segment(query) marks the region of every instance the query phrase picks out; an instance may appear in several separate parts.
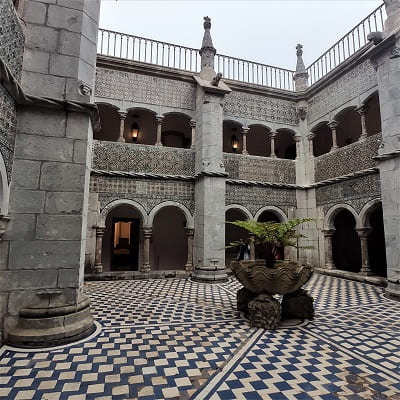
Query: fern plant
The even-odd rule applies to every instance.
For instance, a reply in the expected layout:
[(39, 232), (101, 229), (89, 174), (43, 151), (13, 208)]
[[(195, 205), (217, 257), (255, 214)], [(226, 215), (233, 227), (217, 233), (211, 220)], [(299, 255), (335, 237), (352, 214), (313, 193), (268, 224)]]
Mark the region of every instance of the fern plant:
[(241, 245), (248, 244), (250, 240), (250, 236), (254, 238), (254, 244), (264, 246), (265, 250), (265, 258), (267, 267), (273, 267), (275, 262), (276, 255), (279, 253), (279, 249), (282, 249), (286, 247), (299, 247), (298, 243), (298, 239), (306, 236), (296, 233), (296, 227), (306, 222), (315, 220), (311, 218), (297, 218), (282, 222), (260, 222), (252, 220), (239, 220), (228, 223), (241, 227), (249, 232), (249, 238), (233, 242), (232, 241), (228, 247), (235, 247)]

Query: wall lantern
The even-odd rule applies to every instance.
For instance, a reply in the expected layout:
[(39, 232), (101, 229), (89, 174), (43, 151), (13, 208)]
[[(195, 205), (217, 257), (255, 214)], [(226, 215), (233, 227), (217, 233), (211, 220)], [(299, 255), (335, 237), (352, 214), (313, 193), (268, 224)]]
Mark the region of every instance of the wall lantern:
[(137, 123), (133, 123), (132, 125), (131, 132), (132, 141), (135, 142), (137, 141), (139, 133), (139, 127)]
[(239, 142), (236, 136), (234, 135), (233, 134), (231, 139), (232, 147), (233, 152), (236, 152), (238, 148), (239, 144)]

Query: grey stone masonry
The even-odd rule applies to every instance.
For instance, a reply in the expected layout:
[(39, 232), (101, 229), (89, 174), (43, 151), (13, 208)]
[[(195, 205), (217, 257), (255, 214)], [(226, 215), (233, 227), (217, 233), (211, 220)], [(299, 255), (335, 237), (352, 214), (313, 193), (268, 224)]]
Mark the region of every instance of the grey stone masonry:
[[(40, 347), (72, 341), (90, 333), (93, 329), (93, 319), (90, 313), (89, 301), (82, 292), (84, 266), (92, 139), (93, 135), (89, 111), (85, 111), (85, 104), (91, 101), (90, 88), (93, 84), (98, 20), (100, 1), (73, 0), (41, 1), (25, 0), (24, 17), (27, 27), (27, 50), (25, 54), (22, 82), (26, 94), (65, 100), (65, 109), (46, 109), (33, 101), (29, 106), (19, 106), (14, 158), (15, 169), (11, 178), (10, 195), (12, 206), (9, 210), (10, 224), (4, 236), (4, 251), (8, 251), (8, 263), (0, 285), (0, 293), (4, 293), (6, 298), (5, 341), (15, 345)], [(67, 110), (67, 103), (80, 101), (79, 112)]]
[(25, 90), (32, 95), (56, 98), (65, 98), (82, 101), (92, 91), (96, 58), (96, 50), (98, 22), (97, 20), (100, 0), (85, 1), (81, 0), (59, 0), (52, 2), (45, 0), (25, 0), (23, 16), (25, 21), (27, 34), (26, 49), (24, 56), (22, 83)]
[(400, 254), (398, 250), (400, 239), (400, 136), (399, 128), (400, 124), (400, 6), (400, 0), (385, 0), (388, 18), (385, 24), (385, 40), (378, 45), (373, 51), (372, 61), (376, 67), (380, 102), (382, 129), (382, 146), (378, 156), (381, 184), (381, 192), (385, 232), (387, 267), (388, 285), (386, 289), (386, 295), (400, 299)]

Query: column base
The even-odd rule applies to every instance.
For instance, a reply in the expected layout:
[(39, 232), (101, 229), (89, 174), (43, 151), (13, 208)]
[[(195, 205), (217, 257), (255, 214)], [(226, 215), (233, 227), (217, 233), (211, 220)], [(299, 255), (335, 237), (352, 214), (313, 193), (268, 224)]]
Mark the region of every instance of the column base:
[(84, 295), (78, 304), (44, 308), (37, 308), (33, 307), (22, 309), (20, 311), (16, 326), (9, 330), (5, 329), (5, 339), (7, 344), (18, 347), (27, 348), (36, 348), (57, 346), (73, 342), (81, 339), (91, 334), (95, 329), (94, 321), (90, 309), (90, 299)]
[(192, 272), (193, 270), (193, 264), (186, 264), (185, 266), (185, 270), (189, 272)]
[(101, 273), (103, 272), (103, 268), (102, 264), (98, 265), (94, 265), (93, 269), (93, 273)]
[(362, 269), (359, 273), (360, 275), (367, 276), (373, 276), (374, 274), (373, 272), (369, 270), (368, 270), (363, 271)]
[(126, 142), (125, 139), (126, 138), (119, 138), (118, 137), (117, 142), (124, 143)]
[(145, 273), (147, 273), (151, 271), (151, 269), (150, 265), (142, 265), (144, 266), (140, 267), (140, 272)]
[(226, 271), (225, 266), (219, 267), (221, 266), (196, 266), (193, 274), (192, 281), (203, 282), (216, 283), (227, 282), (228, 278)]
[(386, 297), (392, 300), (400, 301), (400, 279), (398, 278), (388, 278), (387, 283), (388, 285), (385, 290), (385, 297)]
[(330, 262), (326, 263), (325, 264), (325, 265), (324, 269), (330, 270), (334, 270), (335, 268), (334, 264), (332, 263), (328, 263)]

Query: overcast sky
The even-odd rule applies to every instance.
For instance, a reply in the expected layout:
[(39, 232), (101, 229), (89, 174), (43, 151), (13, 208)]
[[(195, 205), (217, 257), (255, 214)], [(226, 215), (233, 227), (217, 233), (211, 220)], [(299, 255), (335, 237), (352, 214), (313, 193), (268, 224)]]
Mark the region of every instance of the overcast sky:
[(295, 48), (297, 43), (303, 43), (304, 61), (307, 66), (364, 18), (381, 4), (381, 0), (290, 0), (261, 0), (257, 1), (243, 0), (232, 1), (224, 0), (217, 1), (213, 0), (183, 0), (179, 1), (159, 0), (102, 0), (101, 6), (100, 27), (153, 39), (196, 48), (200, 47), (203, 34), (203, 16), (208, 15), (212, 21), (211, 35), (218, 53), (294, 70), (296, 61)]

